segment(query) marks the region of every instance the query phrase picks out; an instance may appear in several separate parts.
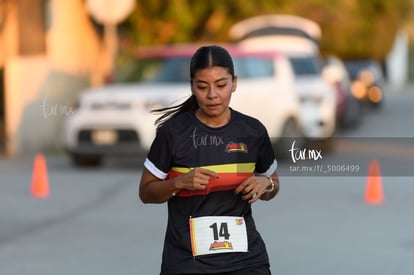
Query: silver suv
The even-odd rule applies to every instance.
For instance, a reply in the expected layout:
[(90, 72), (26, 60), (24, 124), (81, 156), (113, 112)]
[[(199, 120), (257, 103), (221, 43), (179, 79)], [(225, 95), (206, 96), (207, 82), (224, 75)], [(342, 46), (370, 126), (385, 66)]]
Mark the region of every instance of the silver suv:
[(304, 125), (304, 131), (305, 137), (315, 140), (324, 140), (333, 136), (336, 126), (336, 92), (333, 86), (322, 77), (322, 60), (320, 56), (318, 41), (319, 41), (321, 33), (319, 26), (315, 22), (301, 17), (284, 15), (263, 15), (246, 19), (235, 24), (230, 30), (229, 35), (234, 40), (242, 47), (253, 50), (267, 50), (271, 49), (279, 51), (285, 54), (289, 59), (294, 70), (296, 87), (300, 97), (301, 110), (300, 114)]

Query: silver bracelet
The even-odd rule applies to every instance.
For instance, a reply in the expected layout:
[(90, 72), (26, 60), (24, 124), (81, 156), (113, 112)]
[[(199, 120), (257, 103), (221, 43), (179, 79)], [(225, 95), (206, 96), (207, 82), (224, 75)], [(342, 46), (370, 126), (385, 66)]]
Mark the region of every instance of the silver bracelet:
[(271, 184), (270, 190), (269, 188), (264, 191), (268, 193), (273, 191), (275, 186), (273, 181), (272, 177), (267, 177), (269, 180)]

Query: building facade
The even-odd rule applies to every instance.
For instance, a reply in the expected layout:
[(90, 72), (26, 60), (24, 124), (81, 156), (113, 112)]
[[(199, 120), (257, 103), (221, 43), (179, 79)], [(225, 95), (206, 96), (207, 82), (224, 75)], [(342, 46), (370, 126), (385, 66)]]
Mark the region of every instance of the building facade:
[(65, 118), (73, 112), (73, 104), (77, 96), (84, 88), (94, 85), (100, 85), (108, 71), (109, 58), (102, 41), (91, 20), (83, 0), (0, 0), (0, 152), (9, 156), (38, 151), (61, 148), (62, 144), (62, 125)]

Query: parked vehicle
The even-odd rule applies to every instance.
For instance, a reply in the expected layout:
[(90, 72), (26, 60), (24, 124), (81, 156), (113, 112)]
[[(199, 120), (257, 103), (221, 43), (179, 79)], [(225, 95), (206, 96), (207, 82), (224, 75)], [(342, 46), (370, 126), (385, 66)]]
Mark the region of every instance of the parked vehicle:
[(332, 86), (322, 76), (322, 65), (318, 42), (320, 38), (321, 32), (319, 26), (315, 22), (301, 17), (284, 15), (263, 15), (246, 19), (239, 22), (232, 26), (229, 32), (230, 37), (242, 47), (250, 49), (261, 50), (267, 50), (271, 49), (280, 51), (287, 55), (291, 63), (294, 70), (296, 86), (300, 96), (301, 110), (301, 117), (304, 124), (304, 134), (308, 139), (317, 140), (326, 140), (333, 136), (336, 126), (336, 93)]
[[(82, 93), (79, 99), (79, 108), (66, 121), (65, 133), (67, 149), (75, 164), (99, 164), (104, 156), (115, 155), (134, 155), (148, 150), (155, 135), (155, 121), (157, 116), (151, 113), (151, 110), (181, 103), (191, 95), (189, 80), (189, 65), (191, 56), (200, 45), (176, 45), (178, 46), (155, 47), (138, 51), (137, 58), (134, 63), (136, 68), (131, 68), (130, 75), (139, 76), (140, 81), (129, 83), (116, 83), (98, 88), (92, 88)], [(273, 142), (278, 156), (288, 153), (286, 141), (283, 137), (294, 137), (300, 140), (302, 136), (302, 124), (300, 120), (299, 111), (298, 95), (295, 89), (293, 73), (290, 63), (285, 56), (275, 51), (254, 51), (244, 50), (232, 45), (225, 45), (233, 57), (238, 78), (238, 88), (232, 96), (231, 107), (242, 112), (255, 117), (262, 121), (266, 127)]]
[(378, 61), (367, 59), (363, 60), (349, 60), (345, 61), (345, 65), (351, 77), (352, 83), (352, 92), (354, 96), (362, 101), (366, 102), (370, 105), (374, 107), (380, 107), (384, 99), (384, 89), (383, 91), (384, 77), (382, 71), (381, 66)]
[(324, 56), (324, 65), (323, 76), (335, 89), (337, 93), (337, 126), (344, 128), (358, 125), (362, 119), (363, 115), (363, 105), (361, 101), (352, 94), (352, 84), (350, 76), (344, 63), (341, 59), (333, 55)]

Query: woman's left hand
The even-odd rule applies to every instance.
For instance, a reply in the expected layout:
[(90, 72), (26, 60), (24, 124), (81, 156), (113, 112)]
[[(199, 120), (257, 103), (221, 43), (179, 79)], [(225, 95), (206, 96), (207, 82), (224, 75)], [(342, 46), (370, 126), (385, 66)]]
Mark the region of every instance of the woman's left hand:
[(235, 190), (235, 194), (242, 194), (242, 199), (245, 200), (249, 200), (248, 203), (253, 203), (260, 199), (261, 196), (265, 193), (267, 188), (269, 187), (270, 183), (268, 178), (264, 176), (251, 176), (242, 182)]

